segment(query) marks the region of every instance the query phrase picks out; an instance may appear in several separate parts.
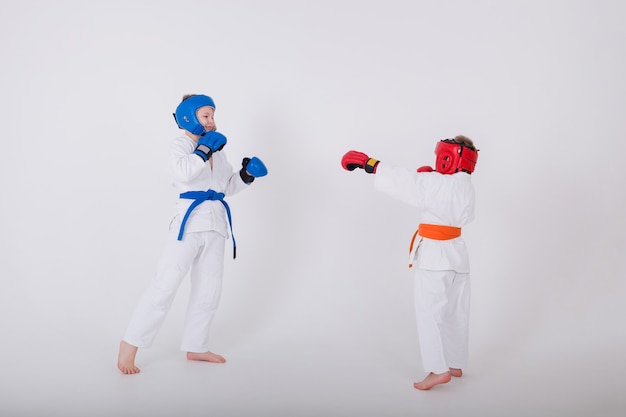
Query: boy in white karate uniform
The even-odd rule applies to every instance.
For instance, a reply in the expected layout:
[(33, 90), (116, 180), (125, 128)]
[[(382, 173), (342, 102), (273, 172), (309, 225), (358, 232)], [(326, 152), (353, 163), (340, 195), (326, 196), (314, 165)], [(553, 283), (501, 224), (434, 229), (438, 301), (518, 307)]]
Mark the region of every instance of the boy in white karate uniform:
[(225, 359), (209, 350), (209, 328), (220, 298), (223, 269), (225, 242), (229, 235), (229, 225), (234, 257), (236, 246), (232, 230), (230, 209), (224, 198), (248, 187), (256, 177), (266, 176), (267, 172), (265, 165), (256, 157), (243, 159), (241, 171), (234, 171), (222, 150), (227, 142), (226, 137), (217, 131), (214, 119), (215, 104), (211, 97), (204, 95), (186, 95), (178, 106), (174, 115), (179, 128), (185, 132), (173, 141), (170, 148), (169, 167), (175, 189), (180, 193), (164, 251), (160, 259), (155, 276), (139, 301), (120, 345), (118, 360), (118, 367), (123, 374), (133, 374), (141, 372), (134, 362), (138, 347), (147, 348), (152, 344), (171, 305), (179, 285), (190, 269), (191, 290), (180, 350), (187, 351), (187, 359), (223, 363)]
[(411, 243), (410, 254), (410, 267), (415, 267), (414, 280), (414, 297), (423, 368), (429, 374), (420, 382), (414, 383), (414, 387), (425, 391), (436, 385), (449, 382), (452, 376), (460, 377), (468, 359), (468, 334), (470, 295), (469, 257), (465, 243), (461, 237), (461, 229), (474, 219), (475, 193), (471, 180), (478, 154), (473, 142), (467, 137), (460, 135), (454, 138), (439, 141), (436, 147), (436, 169), (421, 167), (416, 171), (387, 165), (359, 151), (349, 151), (342, 157), (342, 167), (351, 171), (359, 167), (371, 174), (375, 174), (375, 188), (418, 209), (419, 225)]

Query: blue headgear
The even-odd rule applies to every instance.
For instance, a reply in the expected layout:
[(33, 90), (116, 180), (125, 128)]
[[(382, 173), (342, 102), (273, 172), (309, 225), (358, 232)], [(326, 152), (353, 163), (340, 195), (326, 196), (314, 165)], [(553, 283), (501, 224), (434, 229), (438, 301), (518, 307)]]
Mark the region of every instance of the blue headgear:
[(195, 135), (201, 135), (206, 131), (198, 120), (196, 114), (198, 109), (205, 106), (209, 106), (215, 109), (215, 105), (213, 100), (211, 97), (204, 95), (194, 95), (184, 100), (178, 105), (174, 114), (173, 114), (176, 122), (180, 129), (184, 129)]

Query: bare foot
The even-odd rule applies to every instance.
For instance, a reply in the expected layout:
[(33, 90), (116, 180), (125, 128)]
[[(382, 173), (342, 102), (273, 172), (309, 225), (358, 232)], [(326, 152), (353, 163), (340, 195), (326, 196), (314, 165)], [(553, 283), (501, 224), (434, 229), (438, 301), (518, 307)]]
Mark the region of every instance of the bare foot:
[(451, 380), (451, 373), (449, 372), (439, 374), (431, 373), (425, 377), (423, 381), (414, 384), (414, 388), (421, 390), (428, 390), (437, 385), (447, 383)]
[(450, 368), (450, 373), (452, 377), (462, 377), (463, 374), (462, 369), (454, 368)]
[(120, 346), (118, 358), (118, 367), (121, 372), (125, 374), (135, 374), (140, 372), (139, 368), (135, 366), (134, 362), (135, 358), (138, 348), (122, 340), (120, 343)]
[(207, 351), (209, 352), (196, 353), (198, 352), (187, 352), (187, 360), (205, 361), (213, 363), (224, 363), (226, 362), (225, 358), (220, 355), (214, 353)]

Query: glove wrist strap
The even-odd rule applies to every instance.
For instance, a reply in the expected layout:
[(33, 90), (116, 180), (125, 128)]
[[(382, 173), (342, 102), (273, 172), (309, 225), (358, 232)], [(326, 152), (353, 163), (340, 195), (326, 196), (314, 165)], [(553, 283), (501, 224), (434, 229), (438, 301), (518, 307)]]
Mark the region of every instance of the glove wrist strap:
[(212, 150), (207, 146), (203, 144), (199, 144), (196, 148), (194, 152), (194, 153), (202, 158), (205, 162), (210, 158), (212, 154)]
[(376, 172), (377, 166), (380, 161), (377, 160), (373, 158), (369, 158), (364, 167), (364, 168), (366, 172), (371, 174)]
[(245, 168), (246, 167), (242, 167), (239, 173), (240, 173), (240, 176), (244, 183), (249, 184), (253, 182), (255, 178), (255, 177), (248, 174)]

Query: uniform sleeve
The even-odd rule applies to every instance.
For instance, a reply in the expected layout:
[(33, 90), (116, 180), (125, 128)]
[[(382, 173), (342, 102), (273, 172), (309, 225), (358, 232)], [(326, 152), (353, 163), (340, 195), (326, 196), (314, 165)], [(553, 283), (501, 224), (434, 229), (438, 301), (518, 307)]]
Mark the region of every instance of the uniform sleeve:
[(189, 182), (199, 175), (204, 168), (206, 163), (198, 156), (193, 153), (194, 148), (192, 143), (176, 140), (170, 145), (169, 168), (172, 178), (177, 181), (184, 182)]
[(422, 206), (424, 202), (424, 185), (420, 174), (405, 168), (390, 166), (386, 164), (379, 163), (375, 176), (374, 186), (376, 190), (380, 191), (398, 200), (413, 206)]
[(249, 185), (244, 182), (239, 174), (239, 170), (234, 170), (227, 157), (225, 151), (221, 151), (213, 154), (214, 162), (214, 170), (219, 170), (220, 173), (214, 172), (214, 175), (218, 175), (221, 179), (220, 182), (223, 187), (223, 191), (226, 196), (231, 196), (241, 191), (249, 186)]
[(226, 186), (225, 191), (225, 195), (229, 196), (237, 193), (250, 186), (244, 182), (239, 174), (239, 171), (234, 171), (231, 175)]

